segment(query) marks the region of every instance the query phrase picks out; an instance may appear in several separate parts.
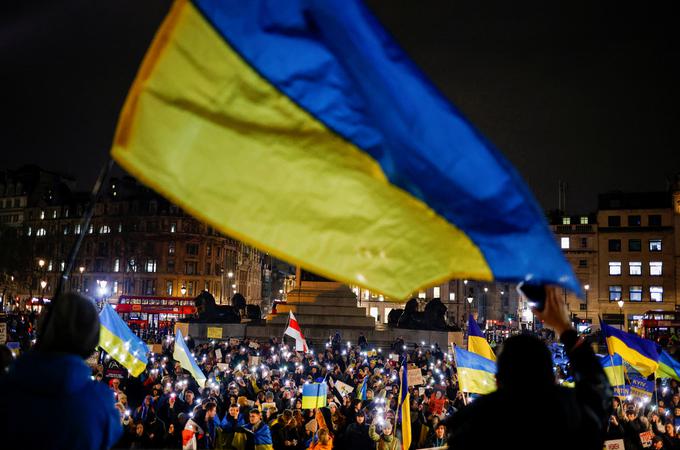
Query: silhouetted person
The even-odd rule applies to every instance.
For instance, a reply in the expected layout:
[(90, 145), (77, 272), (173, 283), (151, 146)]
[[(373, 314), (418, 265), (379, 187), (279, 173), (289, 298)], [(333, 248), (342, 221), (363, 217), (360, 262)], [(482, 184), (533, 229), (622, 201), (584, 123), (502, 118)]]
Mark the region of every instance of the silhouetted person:
[[(557, 289), (548, 287), (544, 311), (532, 311), (549, 326), (555, 329), (565, 347), (571, 363), (575, 381), (575, 389), (557, 386), (553, 375), (551, 354), (545, 344), (530, 335), (520, 335), (509, 338), (505, 343), (497, 361), (497, 391), (482, 397), (452, 416), (446, 423), (449, 433), (448, 447), (456, 450), (504, 447), (528, 449), (586, 449), (601, 450), (610, 412), (612, 390), (601, 366), (590, 346), (571, 326), (565, 304), (559, 299)], [(525, 436), (519, 430), (528, 430), (530, 437)]]
[(97, 310), (93, 301), (80, 295), (69, 293), (54, 301), (50, 321), (39, 323), (40, 339), (35, 349), (21, 355), (11, 366), (7, 376), (0, 378), (0, 432), (5, 449), (103, 449), (111, 447), (122, 433), (120, 412), (114, 407), (113, 393), (106, 385), (92, 380), (91, 370), (83, 361), (92, 354), (98, 344), (100, 327)]

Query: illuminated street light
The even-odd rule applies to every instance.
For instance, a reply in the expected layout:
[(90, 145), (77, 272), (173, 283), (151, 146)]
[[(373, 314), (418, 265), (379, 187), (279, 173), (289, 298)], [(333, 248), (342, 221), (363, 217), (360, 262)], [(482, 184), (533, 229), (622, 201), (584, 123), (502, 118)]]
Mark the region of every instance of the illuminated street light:
[(43, 280), (40, 283), (40, 285), (43, 290), (45, 289), (47, 285), (47, 281)]
[(184, 295), (185, 297), (187, 290), (187, 289), (185, 285), (182, 285), (180, 289), (180, 291), (183, 297)]

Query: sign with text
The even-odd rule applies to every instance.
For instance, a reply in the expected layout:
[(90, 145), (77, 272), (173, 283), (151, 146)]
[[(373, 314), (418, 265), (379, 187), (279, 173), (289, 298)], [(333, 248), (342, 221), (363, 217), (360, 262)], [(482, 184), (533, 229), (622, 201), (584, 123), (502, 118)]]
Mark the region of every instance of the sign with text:
[(217, 363), (218, 370), (221, 372), (222, 372), (226, 371), (229, 367), (230, 366), (226, 363)]
[(409, 386), (413, 386), (420, 385), (424, 384), (424, 382), (421, 369), (419, 368), (414, 368), (412, 369), (408, 369), (407, 375), (408, 383)]
[(223, 331), (222, 327), (207, 327), (207, 338), (210, 339), (222, 339), (223, 335)]
[(623, 439), (617, 439), (615, 440), (608, 440), (604, 442), (604, 450), (625, 450), (624, 441)]
[(651, 400), (653, 395), (654, 389), (654, 382), (645, 379), (640, 377), (630, 377), (630, 395), (635, 397), (646, 398)]
[(222, 354), (221, 349), (216, 349), (215, 351), (215, 355), (217, 360), (220, 361), (222, 360)]
[(652, 446), (652, 442), (654, 435), (653, 431), (645, 431), (647, 432), (640, 433), (640, 439), (643, 448), (649, 448)]
[(631, 395), (631, 388), (628, 384), (624, 386), (613, 386), (614, 394), (621, 399), (623, 399)]
[(342, 396), (349, 396), (354, 389), (353, 387), (341, 381), (336, 381), (334, 387), (339, 391)]

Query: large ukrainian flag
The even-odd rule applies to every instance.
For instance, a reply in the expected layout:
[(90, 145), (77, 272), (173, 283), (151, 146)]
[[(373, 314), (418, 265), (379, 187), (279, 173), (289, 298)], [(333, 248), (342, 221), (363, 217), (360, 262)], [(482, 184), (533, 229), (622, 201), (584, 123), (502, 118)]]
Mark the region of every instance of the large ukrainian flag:
[(486, 338), (480, 328), (478, 324), (474, 319), (473, 315), (470, 314), (468, 324), (468, 351), (478, 354), (483, 357), (496, 362), (496, 357)]
[(100, 323), (100, 337), (99, 346), (103, 349), (113, 358), (126, 368), (135, 377), (139, 376), (146, 368), (148, 361), (147, 355), (148, 351), (147, 345), (137, 336), (133, 333), (127, 325), (114, 310), (111, 305), (106, 301), (99, 315)]
[(626, 384), (625, 379), (623, 359), (619, 354), (615, 354), (613, 355), (605, 355), (600, 357), (600, 361), (606, 375), (610, 383), (613, 387), (618, 386), (623, 386)]
[(659, 366), (656, 372), (656, 377), (661, 378), (672, 378), (680, 382), (680, 363), (671, 357), (669, 353), (665, 350), (662, 350), (659, 360)]
[(649, 376), (657, 370), (659, 366), (659, 351), (657, 346), (654, 342), (640, 337), (634, 334), (622, 331), (608, 325), (601, 320), (600, 322), (602, 331), (606, 339), (608, 351), (610, 355), (618, 354), (627, 362), (637, 370), (645, 377)]
[(121, 115), (112, 150), (114, 159), (133, 175), (188, 211), (221, 231), (327, 277), (373, 289), (396, 298), (404, 298), (417, 289), (456, 277), (558, 284), (578, 292), (580, 285), (558, 247), (533, 196), (511, 165), (480, 135), (422, 74), (358, 0), (192, 0), (177, 0), (156, 36), (133, 85)]
[(495, 377), (496, 371), (496, 363), (475, 353), (464, 350), (459, 347), (455, 347), (455, 360), (457, 371), (460, 390), (464, 392), (483, 394), (487, 394), (496, 390), (497, 386)]

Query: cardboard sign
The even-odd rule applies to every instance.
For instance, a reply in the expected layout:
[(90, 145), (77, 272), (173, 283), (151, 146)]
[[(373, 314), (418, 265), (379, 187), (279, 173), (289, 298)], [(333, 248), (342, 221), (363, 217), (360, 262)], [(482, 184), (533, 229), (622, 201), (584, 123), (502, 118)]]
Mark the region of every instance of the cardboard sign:
[(653, 395), (655, 385), (653, 381), (649, 381), (643, 378), (637, 377), (630, 377), (630, 394), (635, 397), (646, 398), (651, 400)]
[(261, 405), (263, 410), (266, 409), (270, 409), (275, 411), (277, 410), (276, 403), (274, 402), (266, 402)]
[(217, 360), (220, 361), (222, 360), (222, 353), (220, 349), (216, 349), (215, 351), (215, 355)]
[(217, 363), (217, 365), (216, 365), (219, 371), (222, 372), (226, 371), (229, 367), (230, 366), (226, 363)]
[(407, 375), (408, 385), (411, 386), (421, 385), (424, 384), (421, 368), (415, 368), (413, 369), (408, 369)]
[(647, 432), (640, 433), (640, 438), (642, 445), (643, 448), (650, 448), (652, 445), (652, 440), (654, 436), (654, 435), (653, 431), (645, 431)]
[(425, 388), (423, 387), (419, 387), (418, 390), (419, 396), (423, 396), (425, 393)]
[(608, 440), (604, 442), (604, 450), (625, 450), (624, 444), (624, 440), (622, 439), (618, 439), (614, 440)]
[(0, 345), (5, 344), (7, 341), (7, 324), (3, 322), (1, 323), (0, 324)]
[(250, 365), (253, 366), (259, 366), (260, 364), (260, 359), (262, 359), (258, 356), (251, 356), (250, 359)]
[(222, 327), (207, 327), (207, 338), (210, 339), (222, 339), (223, 335), (223, 331)]
[(341, 381), (336, 381), (334, 385), (335, 387), (342, 396), (348, 396), (354, 391), (353, 387)]

